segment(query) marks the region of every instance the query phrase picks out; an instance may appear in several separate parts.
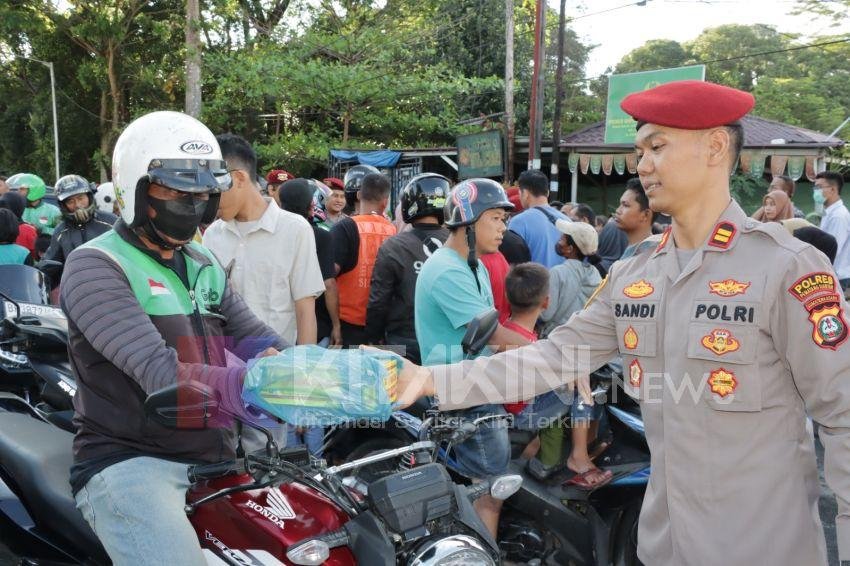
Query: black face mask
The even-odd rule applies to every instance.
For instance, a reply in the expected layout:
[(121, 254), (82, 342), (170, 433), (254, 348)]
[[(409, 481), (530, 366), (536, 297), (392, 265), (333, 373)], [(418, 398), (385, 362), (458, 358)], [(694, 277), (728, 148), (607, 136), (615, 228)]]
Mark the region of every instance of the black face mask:
[(202, 200), (194, 196), (183, 197), (175, 200), (164, 200), (148, 196), (148, 202), (156, 213), (156, 217), (149, 220), (149, 224), (160, 234), (181, 242), (190, 240), (195, 234), (202, 221), (208, 204), (208, 200)]

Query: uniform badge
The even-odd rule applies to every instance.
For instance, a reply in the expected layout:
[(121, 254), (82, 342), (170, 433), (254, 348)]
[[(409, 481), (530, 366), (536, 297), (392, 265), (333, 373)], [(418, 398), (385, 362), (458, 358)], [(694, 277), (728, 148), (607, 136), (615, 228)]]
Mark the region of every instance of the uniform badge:
[(743, 294), (745, 293), (751, 284), (750, 282), (741, 282), (731, 278), (720, 281), (710, 281), (709, 283), (710, 293), (723, 297), (730, 297)]
[(844, 319), (838, 296), (836, 294), (835, 301), (814, 309), (810, 312), (809, 319), (813, 324), (813, 332), (812, 336), (815, 344), (822, 348), (836, 350), (838, 346), (846, 340), (848, 335), (847, 324)]
[(650, 283), (643, 279), (631, 284), (623, 289), (623, 294), (629, 298), (638, 299), (646, 297), (650, 295), (654, 292), (654, 288)]
[(634, 359), (629, 366), (629, 381), (630, 385), (634, 388), (638, 388), (641, 383), (643, 374), (643, 370), (638, 360)]
[(716, 354), (721, 355), (738, 350), (741, 344), (733, 337), (731, 331), (724, 329), (714, 329), (707, 335), (702, 338), (701, 343), (704, 347)]
[(639, 339), (637, 334), (635, 330), (630, 326), (625, 332), (623, 338), (625, 347), (630, 350), (633, 350), (637, 348)]
[(707, 245), (723, 249), (728, 248), (732, 241), (737, 230), (735, 225), (730, 222), (721, 222), (716, 225)]
[(738, 383), (733, 373), (721, 368), (710, 373), (708, 381), (712, 392), (723, 398), (734, 392), (738, 385)]
[(788, 290), (791, 295), (801, 302), (808, 302), (810, 298), (823, 293), (835, 293), (835, 279), (832, 274), (824, 272), (818, 272), (805, 275), (796, 281)]
[(847, 340), (848, 334), (847, 324), (843, 312), (840, 296), (836, 290), (836, 281), (833, 274), (825, 272), (816, 272), (805, 275), (796, 281), (788, 290), (791, 295), (803, 304), (805, 309), (809, 313), (808, 320), (813, 324), (812, 337), (815, 344), (821, 348), (835, 350)]

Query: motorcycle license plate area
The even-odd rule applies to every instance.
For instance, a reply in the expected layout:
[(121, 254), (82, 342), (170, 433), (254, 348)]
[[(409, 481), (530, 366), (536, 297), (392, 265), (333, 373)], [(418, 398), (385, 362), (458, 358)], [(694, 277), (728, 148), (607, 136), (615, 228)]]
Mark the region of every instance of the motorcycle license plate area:
[[(19, 303), (21, 317), (27, 315), (56, 320), (66, 321), (66, 318), (63, 311), (59, 308), (47, 305), (42, 305), (27, 303)], [(7, 301), (3, 301), (5, 309), (5, 318), (14, 319), (17, 315), (17, 310), (15, 304)]]

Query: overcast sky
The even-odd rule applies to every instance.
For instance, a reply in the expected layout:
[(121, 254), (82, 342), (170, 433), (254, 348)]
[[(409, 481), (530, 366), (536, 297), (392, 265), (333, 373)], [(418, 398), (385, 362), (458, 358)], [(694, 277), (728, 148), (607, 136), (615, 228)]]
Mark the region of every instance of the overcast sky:
[[(695, 38), (706, 28), (727, 24), (750, 24), (761, 23), (775, 26), (780, 32), (799, 33), (808, 36), (850, 34), (850, 21), (845, 21), (840, 27), (830, 28), (830, 21), (818, 20), (808, 15), (789, 16), (796, 3), (792, 0), (648, 0), (646, 6), (623, 6), (629, 4), (631, 0), (586, 0), (581, 3), (574, 0), (566, 0), (567, 16), (578, 17), (572, 26), (587, 43), (599, 45), (591, 54), (585, 73), (590, 77), (602, 74), (609, 67), (615, 66), (626, 53), (652, 39), (671, 39), (682, 42)], [(546, 0), (556, 12), (559, 8), (558, 0)]]

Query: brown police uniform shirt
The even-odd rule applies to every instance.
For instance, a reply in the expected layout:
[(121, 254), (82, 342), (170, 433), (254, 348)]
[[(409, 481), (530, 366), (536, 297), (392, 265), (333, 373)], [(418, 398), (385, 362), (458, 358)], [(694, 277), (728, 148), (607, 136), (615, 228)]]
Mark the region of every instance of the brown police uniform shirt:
[(450, 366), (432, 367), (440, 406), (445, 409), (522, 399), (541, 393), (602, 365), (617, 352), (623, 356), (625, 391), (640, 400), (651, 457), (651, 474), (640, 517), (639, 557), (650, 565), (740, 565), (763, 564), (795, 566), (826, 564), (825, 542), (818, 514), (819, 485), (812, 438), (806, 429), (806, 413), (822, 425), (820, 436), (826, 448), (825, 475), (838, 500), (837, 525), (840, 557), (850, 560), (850, 350), (845, 303), (829, 261), (812, 247), (791, 237), (778, 223), (762, 224), (747, 218), (737, 203), (731, 202), (702, 248), (680, 269), (674, 244), (666, 233), (657, 248), (616, 264), (595, 301), (544, 340), (517, 350)]

